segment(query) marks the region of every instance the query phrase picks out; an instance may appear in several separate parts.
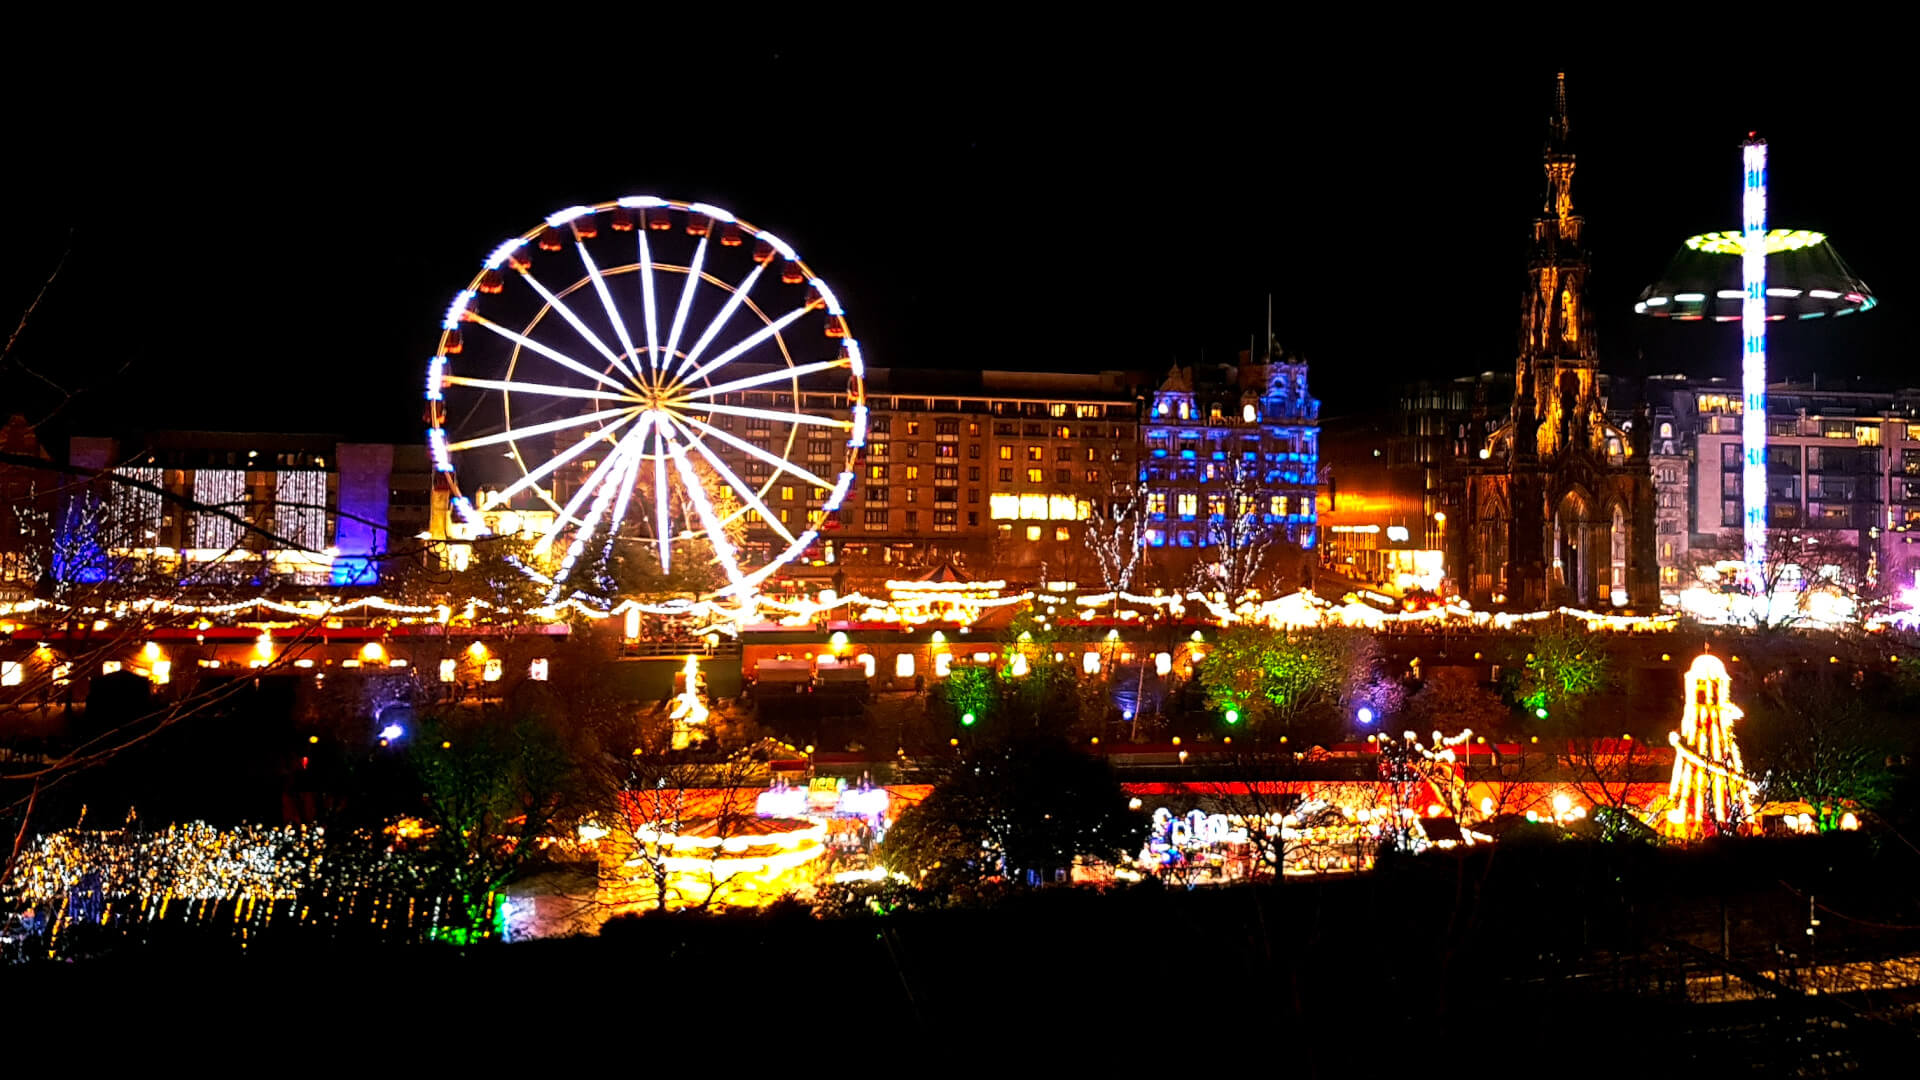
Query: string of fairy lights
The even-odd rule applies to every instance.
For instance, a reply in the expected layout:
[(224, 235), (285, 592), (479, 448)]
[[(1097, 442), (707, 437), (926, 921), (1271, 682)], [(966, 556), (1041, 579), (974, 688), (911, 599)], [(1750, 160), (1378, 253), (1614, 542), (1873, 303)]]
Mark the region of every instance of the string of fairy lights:
[[(10, 937), (37, 935), (49, 955), (59, 954), (62, 935), (79, 923), (133, 932), (154, 925), (185, 924), (229, 931), (242, 947), (277, 924), (339, 934), (360, 933), (408, 940), (466, 938), (476, 930), (456, 914), (456, 902), (399, 887), (393, 873), (406, 876), (391, 848), (358, 870), (325, 865), (326, 836), (323, 827), (304, 825), (218, 827), (193, 821), (157, 830), (71, 828), (39, 836), (23, 849), (0, 897), (16, 914), (8, 927)], [(492, 925), (479, 932), (498, 933)]]
[(1044, 588), (1004, 592), (1005, 583), (889, 582), (886, 597), (824, 591), (816, 597), (756, 596), (743, 603), (685, 600), (651, 603), (633, 599), (598, 607), (577, 596), (555, 604), (519, 609), (473, 597), (456, 604), (405, 604), (377, 597), (288, 601), (264, 597), (206, 605), (155, 598), (102, 607), (69, 606), (41, 598), (0, 605), (0, 617), (108, 617), (173, 614), (206, 618), (268, 613), (294, 619), (336, 619), (350, 615), (386, 616), (401, 624), (483, 623), (499, 618), (558, 623), (577, 617), (593, 622), (646, 615), (685, 619), (702, 625), (700, 632), (734, 633), (755, 625), (810, 626), (841, 611), (862, 621), (912, 626), (930, 622), (969, 624), (992, 610), (1027, 604), (1081, 612), (1084, 618), (1147, 619), (1159, 615), (1204, 617), (1225, 626), (1237, 623), (1292, 628), (1339, 626), (1373, 629), (1436, 627), (1506, 630), (1556, 616), (1578, 620), (1594, 631), (1665, 631), (1678, 627), (1680, 614), (1629, 615), (1563, 606), (1527, 613), (1480, 611), (1463, 604), (1445, 604), (1414, 611), (1389, 611), (1354, 600), (1336, 604), (1304, 590), (1274, 599), (1246, 598), (1231, 604), (1222, 595), (1190, 591), (1149, 595), (1123, 591), (1086, 593)]

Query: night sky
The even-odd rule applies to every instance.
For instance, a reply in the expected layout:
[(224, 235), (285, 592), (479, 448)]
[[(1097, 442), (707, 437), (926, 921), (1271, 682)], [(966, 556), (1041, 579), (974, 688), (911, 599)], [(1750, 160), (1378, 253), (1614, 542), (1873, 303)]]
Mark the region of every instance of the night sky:
[(1689, 233), (1738, 226), (1739, 139), (1752, 127), (1772, 140), (1772, 225), (1823, 229), (1884, 305), (1863, 317), (1775, 334), (1775, 375), (1917, 383), (1905, 361), (1912, 269), (1895, 259), (1905, 151), (1881, 117), (1909, 99), (1892, 74), (1861, 56), (1807, 61), (1742, 85), (1728, 66), (1684, 54), (1557, 59), (1544, 47), (1441, 62), (1413, 43), (1344, 55), (1301, 44), (1239, 52), (1212, 41), (1164, 50), (1015, 30), (913, 51), (813, 37), (710, 40), (636, 18), (615, 50), (591, 27), (495, 44), (182, 51), (74, 48), (10, 58), (3, 196), (9, 211), (0, 305), (8, 329), (73, 237), (68, 262), (0, 377), (0, 411), (44, 415), (52, 400), (20, 364), (86, 391), (46, 428), (53, 437), (131, 426), (328, 431), (400, 440), (419, 437), (419, 382), (445, 302), (497, 242), (559, 207), (644, 192), (714, 202), (784, 236), (835, 286), (874, 365), (1163, 371), (1172, 361), (1225, 360), (1263, 326), (1269, 292), (1280, 341), (1307, 356), (1329, 416), (1383, 403), (1382, 389), (1404, 380), (1512, 368), (1528, 225), (1544, 197), (1539, 161), (1555, 68), (1569, 71), (1578, 210), (1587, 216), (1605, 369), (1733, 374), (1735, 329), (1643, 324), (1630, 305)]

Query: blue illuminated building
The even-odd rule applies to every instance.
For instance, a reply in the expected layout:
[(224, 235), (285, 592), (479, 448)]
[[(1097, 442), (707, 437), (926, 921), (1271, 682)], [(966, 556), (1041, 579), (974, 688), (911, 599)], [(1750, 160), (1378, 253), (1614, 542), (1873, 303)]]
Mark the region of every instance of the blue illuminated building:
[(1253, 515), (1270, 536), (1309, 549), (1315, 543), (1319, 403), (1308, 391), (1308, 364), (1282, 353), (1271, 341), (1262, 362), (1254, 363), (1247, 352), (1236, 365), (1174, 367), (1153, 395), (1143, 430), (1142, 480), (1147, 490), (1148, 543), (1155, 547), (1204, 548), (1222, 542), (1237, 522), (1244, 537), (1246, 516)]

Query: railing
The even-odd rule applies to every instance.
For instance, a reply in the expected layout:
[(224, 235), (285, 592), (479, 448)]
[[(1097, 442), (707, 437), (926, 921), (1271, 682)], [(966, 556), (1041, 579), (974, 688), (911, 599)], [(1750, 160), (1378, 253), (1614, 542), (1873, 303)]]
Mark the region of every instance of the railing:
[(739, 641), (724, 638), (716, 645), (710, 645), (704, 640), (644, 640), (624, 643), (622, 651), (624, 656), (639, 658), (664, 657), (677, 657), (691, 655), (706, 657), (737, 657), (742, 653)]

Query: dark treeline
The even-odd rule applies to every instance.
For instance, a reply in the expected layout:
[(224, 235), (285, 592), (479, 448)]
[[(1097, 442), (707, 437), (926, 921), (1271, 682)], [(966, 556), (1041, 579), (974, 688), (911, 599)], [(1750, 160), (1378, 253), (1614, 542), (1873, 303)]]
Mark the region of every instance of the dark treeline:
[[(1559, 1076), (1601, 1063), (1662, 1060), (1663, 1053), (1728, 1066), (1832, 1054), (1862, 1066), (1914, 1040), (1912, 991), (1813, 997), (1765, 989), (1806, 979), (1811, 967), (1920, 952), (1920, 856), (1891, 839), (1839, 834), (1666, 849), (1634, 844), (1512, 842), (1466, 855), (1387, 859), (1373, 875), (1255, 887), (1018, 890), (960, 906), (879, 914), (858, 901), (841, 903), (838, 917), (815, 918), (799, 905), (719, 916), (669, 915), (615, 918), (599, 937), (463, 949), (378, 947), (351, 932), (297, 928), (223, 946), (187, 931), (80, 964), (25, 965), (0, 974), (19, 1002), (56, 1002), (85, 985), (112, 985), (134, 995), (245, 985), (288, 985), (303, 1007), (336, 999), (331, 984), (408, 986), (408, 1011), (471, 1008), (473, 994), (531, 999), (643, 994), (653, 1015), (714, 1013), (745, 1019), (800, 991), (828, 1013), (851, 1008), (863, 1030), (903, 1037), (1026, 1031), (1163, 1044), (1209, 1039), (1282, 1048), (1300, 1075), (1350, 1075), (1418, 1055), (1519, 1063), (1551, 1050)], [(1759, 1000), (1738, 1004), (1687, 1004), (1688, 980), (1760, 987)], [(1380, 1042), (1380, 1030), (1400, 1031), (1431, 1045)], [(1817, 909), (1817, 937), (1805, 932)]]

